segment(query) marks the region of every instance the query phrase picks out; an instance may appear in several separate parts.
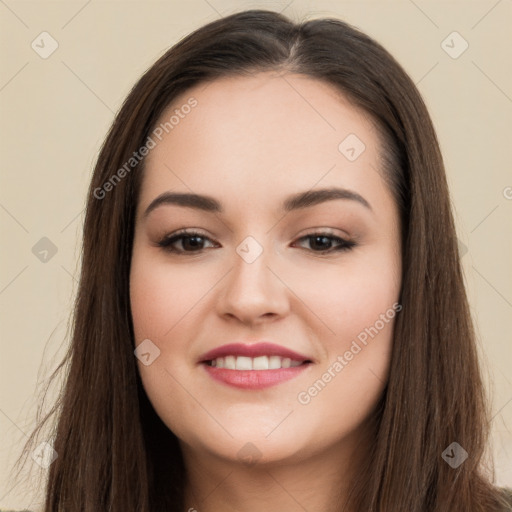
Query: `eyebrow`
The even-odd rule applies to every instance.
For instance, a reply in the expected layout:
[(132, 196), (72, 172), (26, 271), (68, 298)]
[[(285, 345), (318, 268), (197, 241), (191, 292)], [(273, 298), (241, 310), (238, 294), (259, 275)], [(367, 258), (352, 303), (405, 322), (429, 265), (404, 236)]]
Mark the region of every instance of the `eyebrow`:
[[(353, 191), (347, 189), (334, 187), (323, 189), (311, 190), (294, 194), (285, 199), (282, 206), (283, 212), (289, 212), (295, 210), (311, 207), (328, 201), (341, 199), (357, 202), (373, 212), (372, 208), (368, 201), (359, 194)], [(163, 205), (174, 205), (191, 208), (213, 213), (223, 213), (223, 208), (220, 202), (210, 196), (201, 195), (192, 193), (164, 192), (155, 198), (146, 209), (143, 215), (144, 219), (155, 209)]]

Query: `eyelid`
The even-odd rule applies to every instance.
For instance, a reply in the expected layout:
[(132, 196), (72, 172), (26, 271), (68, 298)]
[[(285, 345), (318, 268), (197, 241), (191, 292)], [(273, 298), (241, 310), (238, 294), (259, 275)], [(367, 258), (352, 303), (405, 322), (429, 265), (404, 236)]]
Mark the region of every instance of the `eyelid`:
[(299, 238), (316, 234), (323, 234), (335, 237), (342, 238), (347, 240), (352, 238), (345, 232), (339, 232), (342, 231), (333, 228), (325, 227), (317, 227), (309, 228), (305, 233), (298, 235), (298, 239)]
[[(352, 237), (345, 232), (339, 234), (337, 230), (333, 228), (323, 227), (311, 227), (305, 232), (296, 236), (295, 240), (296, 240), (313, 235), (327, 235), (340, 238), (346, 241), (355, 241)], [(200, 228), (180, 228), (180, 229), (164, 235), (159, 238), (162, 240), (166, 240), (181, 235), (199, 235), (212, 241), (214, 240), (205, 231)]]

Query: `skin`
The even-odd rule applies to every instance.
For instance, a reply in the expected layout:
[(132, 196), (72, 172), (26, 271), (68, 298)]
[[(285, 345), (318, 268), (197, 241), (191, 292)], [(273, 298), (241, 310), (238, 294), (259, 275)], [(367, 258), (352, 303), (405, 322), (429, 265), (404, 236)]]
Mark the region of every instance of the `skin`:
[[(290, 511), (332, 511), (337, 498), (343, 501), (358, 464), (365, 458), (365, 424), (383, 391), (388, 375), (394, 319), (388, 322), (334, 377), (306, 405), (298, 400), (299, 393), (308, 390), (349, 349), (356, 338), (398, 302), (401, 283), (399, 220), (396, 204), (381, 174), (379, 137), (372, 120), (328, 84), (299, 74), (265, 72), (246, 77), (223, 78), (191, 89), (175, 100), (161, 118), (166, 120), (192, 96), (199, 102), (149, 153), (138, 203), (130, 279), (130, 294), (136, 345), (149, 338), (160, 350), (160, 356), (147, 366), (137, 361), (145, 391), (161, 419), (179, 438), (188, 474), (185, 511), (213, 512), (277, 510)], [(198, 362), (200, 356), (214, 347), (237, 341), (254, 342), (263, 338), (306, 355), (314, 362), (296, 378), (262, 390), (241, 390), (213, 380)], [(293, 193), (335, 186), (358, 192), (371, 206), (371, 210), (355, 200), (337, 199), (284, 214), (280, 205)], [(159, 194), (168, 191), (209, 195), (221, 202), (226, 212), (219, 214), (170, 204), (160, 206), (143, 218), (144, 211)], [(185, 254), (169, 253), (157, 243), (165, 236), (185, 227), (201, 231), (200, 252), (190, 249), (189, 238), (173, 245)], [(325, 249), (339, 245), (335, 238), (316, 245), (304, 235), (327, 231), (332, 235), (358, 243), (352, 250), (325, 253)], [(339, 144), (352, 132), (367, 146), (355, 161), (349, 161), (338, 149)], [(252, 236), (264, 250), (254, 262), (248, 264), (235, 250), (247, 236)], [(253, 453), (252, 464), (240, 458), (246, 452)]]

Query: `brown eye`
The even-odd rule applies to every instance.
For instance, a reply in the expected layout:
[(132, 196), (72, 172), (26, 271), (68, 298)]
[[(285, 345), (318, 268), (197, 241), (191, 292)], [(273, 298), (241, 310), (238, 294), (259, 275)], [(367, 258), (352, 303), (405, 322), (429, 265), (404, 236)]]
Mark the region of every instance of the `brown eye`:
[(305, 241), (309, 242), (310, 248), (313, 252), (317, 252), (322, 253), (342, 251), (352, 249), (356, 244), (355, 242), (346, 240), (326, 233), (314, 233), (305, 236), (299, 239), (301, 241)]
[(166, 251), (178, 253), (197, 253), (205, 249), (204, 244), (208, 241), (212, 240), (198, 232), (181, 232), (163, 238), (158, 244), (161, 247)]

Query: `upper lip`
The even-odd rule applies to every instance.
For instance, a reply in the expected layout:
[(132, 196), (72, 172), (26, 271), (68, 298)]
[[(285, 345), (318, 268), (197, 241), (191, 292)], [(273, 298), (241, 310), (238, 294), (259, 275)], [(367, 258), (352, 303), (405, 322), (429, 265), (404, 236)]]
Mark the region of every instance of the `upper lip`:
[(215, 348), (203, 354), (200, 358), (200, 362), (206, 362), (214, 359), (231, 355), (236, 356), (244, 356), (253, 358), (260, 356), (279, 356), (285, 358), (289, 358), (296, 361), (307, 361), (312, 360), (306, 356), (276, 344), (268, 342), (260, 342), (251, 344), (239, 343), (232, 343), (223, 345)]

